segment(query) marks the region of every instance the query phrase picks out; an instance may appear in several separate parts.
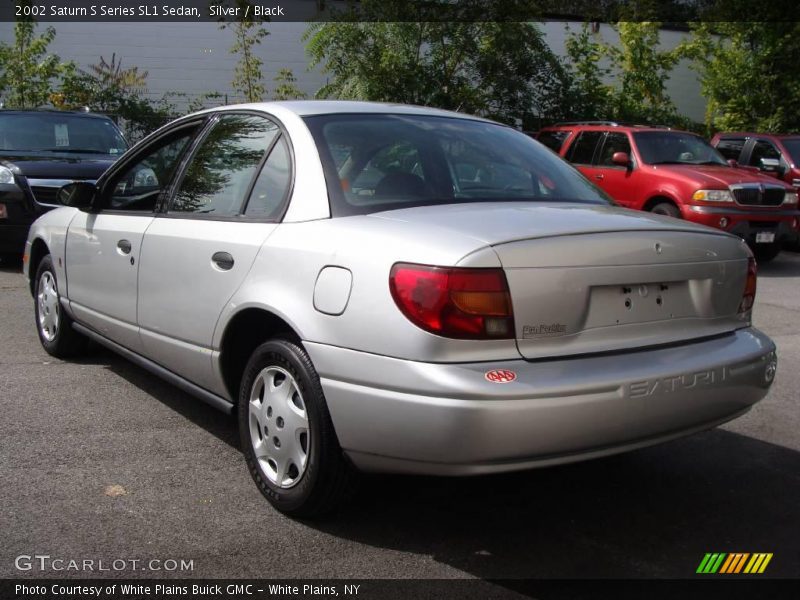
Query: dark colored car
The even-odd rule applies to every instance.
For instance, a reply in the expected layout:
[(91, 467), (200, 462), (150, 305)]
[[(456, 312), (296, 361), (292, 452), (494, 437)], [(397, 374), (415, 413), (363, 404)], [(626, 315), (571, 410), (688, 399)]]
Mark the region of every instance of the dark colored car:
[(605, 191), (621, 206), (685, 219), (730, 232), (746, 240), (759, 260), (767, 261), (777, 256), (781, 249), (795, 244), (798, 233), (798, 218), (797, 193), (791, 186), (751, 169), (738, 168), (730, 163), (705, 140), (695, 134), (665, 128), (619, 124), (612, 122), (576, 122), (561, 124), (543, 129), (536, 138), (575, 165), (587, 178)]
[(113, 121), (108, 117), (91, 113), (48, 110), (23, 111), (11, 110), (0, 110), (0, 255), (22, 256), (30, 224), (41, 214), (57, 206), (56, 193), (60, 187), (74, 181), (94, 181), (128, 148), (127, 143)]
[(730, 133), (719, 133), (712, 138), (711, 143), (720, 153), (728, 159), (736, 161), (740, 165), (756, 168), (764, 174), (777, 178), (800, 189), (800, 134), (769, 134), (746, 132), (732, 132)]

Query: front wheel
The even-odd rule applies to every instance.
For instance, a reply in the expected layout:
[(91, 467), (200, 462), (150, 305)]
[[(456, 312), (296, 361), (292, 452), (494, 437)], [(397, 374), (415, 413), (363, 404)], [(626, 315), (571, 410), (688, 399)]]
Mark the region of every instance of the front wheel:
[(34, 296), (35, 300), (35, 316), (38, 335), (43, 348), (50, 354), (58, 358), (67, 358), (79, 354), (85, 350), (87, 340), (72, 328), (72, 320), (61, 306), (56, 273), (51, 257), (48, 253), (41, 261), (36, 271)]
[(657, 214), (668, 216), (675, 218), (681, 218), (681, 214), (679, 209), (673, 204), (669, 202), (660, 202), (652, 207), (651, 210), (652, 213)]
[(253, 352), (243, 375), (238, 407), (238, 418), (241, 442), (248, 468), (259, 489), (275, 508), (288, 515), (298, 517), (313, 517), (333, 510), (354, 488), (355, 473), (339, 446), (318, 376), (306, 352), (296, 342), (276, 338), (263, 344)]

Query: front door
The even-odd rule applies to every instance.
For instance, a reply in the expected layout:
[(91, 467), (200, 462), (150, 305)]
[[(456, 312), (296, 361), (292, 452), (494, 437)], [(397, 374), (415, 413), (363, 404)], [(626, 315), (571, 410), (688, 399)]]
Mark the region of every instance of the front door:
[(142, 350), (137, 321), (137, 303), (139, 264), (144, 233), (152, 223), (159, 202), (195, 129), (183, 129), (175, 135), (157, 140), (121, 163), (101, 186), (97, 200), (97, 210), (90, 212), (79, 212), (70, 224), (66, 243), (68, 294), (70, 306), (78, 320), (108, 338), (136, 352)]

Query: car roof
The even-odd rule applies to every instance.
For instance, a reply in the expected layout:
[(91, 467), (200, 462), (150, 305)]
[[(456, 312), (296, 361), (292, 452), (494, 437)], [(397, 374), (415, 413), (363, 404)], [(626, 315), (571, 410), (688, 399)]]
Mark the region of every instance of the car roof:
[(683, 130), (660, 126), (632, 124), (627, 124), (612, 122), (568, 122), (566, 123), (558, 123), (551, 126), (543, 127), (539, 132), (554, 131), (573, 130), (578, 129), (591, 131), (595, 130), (602, 131), (607, 131), (611, 129), (618, 131), (629, 132), (648, 132), (652, 131), (663, 132), (670, 132), (695, 134)]
[(208, 112), (245, 109), (269, 111), (273, 108), (278, 107), (291, 112), (301, 117), (338, 114), (395, 114), (437, 116), (496, 123), (491, 120), (463, 113), (430, 107), (395, 103), (334, 100), (293, 100), (231, 105), (212, 108), (200, 112)]
[(8, 114), (15, 115), (28, 115), (55, 114), (66, 115), (110, 120), (110, 117), (100, 113), (95, 113), (77, 110), (40, 109), (29, 109), (25, 110), (19, 109), (10, 109), (2, 108), (0, 111), (0, 115)]
[(800, 133), (783, 133), (779, 134), (775, 133), (742, 132), (741, 132), (720, 132), (714, 137), (759, 137), (783, 139), (796, 138), (800, 137)]

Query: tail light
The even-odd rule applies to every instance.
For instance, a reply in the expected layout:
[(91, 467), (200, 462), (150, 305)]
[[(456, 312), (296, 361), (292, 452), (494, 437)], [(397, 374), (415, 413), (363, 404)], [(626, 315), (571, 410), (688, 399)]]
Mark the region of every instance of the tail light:
[(451, 268), (401, 263), (397, 263), (392, 267), (390, 275), (390, 289), (394, 300), (401, 312), (412, 322), (426, 331), (445, 337), (468, 339), (509, 339), (514, 337), (514, 325), (510, 295), (505, 275), (502, 269), (486, 268)]
[(757, 270), (755, 258), (751, 257), (748, 260), (748, 264), (746, 281), (742, 297), (739, 308), (739, 314), (746, 313), (752, 309), (755, 299), (757, 284)]

